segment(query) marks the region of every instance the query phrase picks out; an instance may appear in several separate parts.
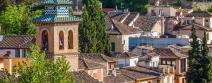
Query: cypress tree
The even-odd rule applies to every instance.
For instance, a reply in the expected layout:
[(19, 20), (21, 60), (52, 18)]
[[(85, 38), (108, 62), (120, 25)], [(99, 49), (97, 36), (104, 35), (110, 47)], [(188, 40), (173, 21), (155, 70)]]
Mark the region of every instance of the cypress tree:
[[(86, 7), (84, 9), (82, 19), (83, 17), (83, 22), (81, 24), (80, 30), (84, 30), (85, 31), (80, 31), (80, 44), (81, 52), (90, 53), (108, 53), (110, 51), (111, 47), (109, 40), (109, 37), (107, 33), (106, 32), (106, 26), (104, 16), (104, 14), (101, 8), (100, 9), (99, 1), (97, 0), (87, 0)], [(87, 13), (87, 15), (86, 17), (84, 13)], [(88, 19), (88, 20), (86, 19), (87, 17)], [(90, 34), (85, 34), (88, 33)], [(85, 21), (86, 20), (88, 21)]]
[(199, 41), (197, 39), (196, 32), (193, 24), (191, 32), (192, 43), (191, 41), (190, 44), (192, 48), (189, 52), (188, 62), (189, 64), (189, 68), (187, 73), (186, 74), (186, 78), (188, 83), (202, 83), (201, 77), (202, 71), (201, 64), (199, 63), (200, 61), (200, 57), (201, 59), (200, 54), (201, 54)]
[(89, 16), (87, 9), (86, 5), (85, 8), (84, 7), (82, 17), (83, 19), (80, 25), (79, 29), (80, 37), (79, 36), (80, 42), (80, 51), (86, 53), (91, 53), (96, 52), (96, 41), (97, 43), (96, 36), (96, 30), (94, 25)]
[(189, 52), (189, 58), (188, 56), (189, 64), (189, 69), (187, 73), (186, 74), (186, 78), (188, 83), (211, 83), (212, 77), (212, 66), (211, 62), (212, 62), (209, 56), (208, 55), (209, 49), (208, 51), (207, 41), (207, 37), (208, 39), (206, 32), (204, 32), (204, 38), (202, 39), (203, 41), (201, 45), (200, 45), (198, 40), (197, 39), (196, 32), (194, 26), (192, 28), (192, 32), (191, 36), (193, 40), (192, 39), (191, 45), (192, 49)]
[(210, 60), (210, 56), (208, 56), (209, 50), (207, 44), (207, 42), (208, 38), (207, 40), (208, 37), (206, 32), (204, 32), (204, 35), (202, 47), (202, 58), (201, 62), (203, 71), (202, 75), (203, 73), (202, 77), (204, 81), (205, 79), (206, 83), (211, 83), (212, 81), (212, 63), (211, 65), (212, 61)]

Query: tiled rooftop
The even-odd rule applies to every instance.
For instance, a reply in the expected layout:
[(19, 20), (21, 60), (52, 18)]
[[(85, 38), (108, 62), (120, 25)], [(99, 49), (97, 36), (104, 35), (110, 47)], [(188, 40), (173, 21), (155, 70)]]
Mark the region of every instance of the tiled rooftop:
[(187, 16), (186, 14), (186, 17), (194, 17), (192, 16), (197, 17), (212, 17), (212, 16), (209, 12), (203, 11), (195, 11), (191, 13), (190, 12)]
[(134, 54), (130, 52), (120, 52), (116, 53), (112, 53), (111, 56), (118, 59), (125, 58), (138, 58), (140, 56), (135, 54)]
[(2, 40), (0, 42), (0, 48), (7, 49), (12, 49), (19, 48), (26, 49), (30, 48), (33, 43), (35, 42), (35, 38), (32, 36), (2, 36)]
[(161, 18), (153, 16), (142, 16), (138, 17), (138, 18), (135, 22), (135, 26), (138, 27), (143, 31), (151, 31), (154, 25), (159, 21), (160, 21)]
[(71, 0), (41, 0), (41, 4), (42, 3), (48, 4), (51, 3), (64, 4), (71, 3), (73, 1)]
[(67, 17), (58, 17), (55, 15), (43, 15), (45, 16), (41, 16), (39, 17), (34, 19), (33, 21), (36, 22), (77, 22), (81, 21), (81, 18), (71, 15)]
[(76, 72), (72, 72), (73, 76), (75, 79), (75, 83), (101, 83), (96, 79), (95, 79), (89, 75), (84, 71), (74, 71)]

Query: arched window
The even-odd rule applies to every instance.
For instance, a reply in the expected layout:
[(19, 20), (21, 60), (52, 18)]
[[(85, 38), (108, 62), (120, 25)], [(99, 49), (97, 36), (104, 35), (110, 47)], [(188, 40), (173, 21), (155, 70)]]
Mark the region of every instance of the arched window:
[(42, 32), (42, 50), (48, 51), (48, 32), (46, 30)]
[(64, 35), (63, 31), (60, 31), (59, 34), (59, 47), (60, 51), (62, 49), (64, 49)]
[(68, 47), (69, 49), (73, 49), (73, 31), (71, 29), (68, 33)]

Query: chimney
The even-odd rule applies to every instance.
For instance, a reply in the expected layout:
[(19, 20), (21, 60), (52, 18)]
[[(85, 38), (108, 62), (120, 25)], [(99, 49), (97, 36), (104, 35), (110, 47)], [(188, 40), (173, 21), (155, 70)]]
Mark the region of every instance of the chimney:
[(205, 18), (203, 16), (202, 22), (202, 26), (205, 26)]
[(111, 31), (114, 30), (114, 26), (115, 25), (111, 24), (111, 28), (110, 29)]
[(3, 35), (0, 35), (0, 41), (2, 41), (4, 37)]
[(210, 22), (209, 27), (212, 28), (212, 16), (209, 20), (209, 24)]

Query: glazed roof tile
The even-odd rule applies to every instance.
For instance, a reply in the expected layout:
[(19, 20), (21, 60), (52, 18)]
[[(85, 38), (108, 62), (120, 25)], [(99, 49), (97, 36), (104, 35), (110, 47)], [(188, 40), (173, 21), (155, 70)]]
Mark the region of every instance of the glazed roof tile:
[(66, 17), (58, 17), (55, 15), (44, 15), (42, 16), (41, 16), (37, 18), (36, 18), (32, 21), (37, 22), (76, 22), (81, 21), (81, 18), (80, 18), (76, 16), (71, 15)]
[(64, 4), (71, 3), (73, 1), (71, 0), (42, 0), (41, 3), (50, 4), (54, 3), (55, 4)]

